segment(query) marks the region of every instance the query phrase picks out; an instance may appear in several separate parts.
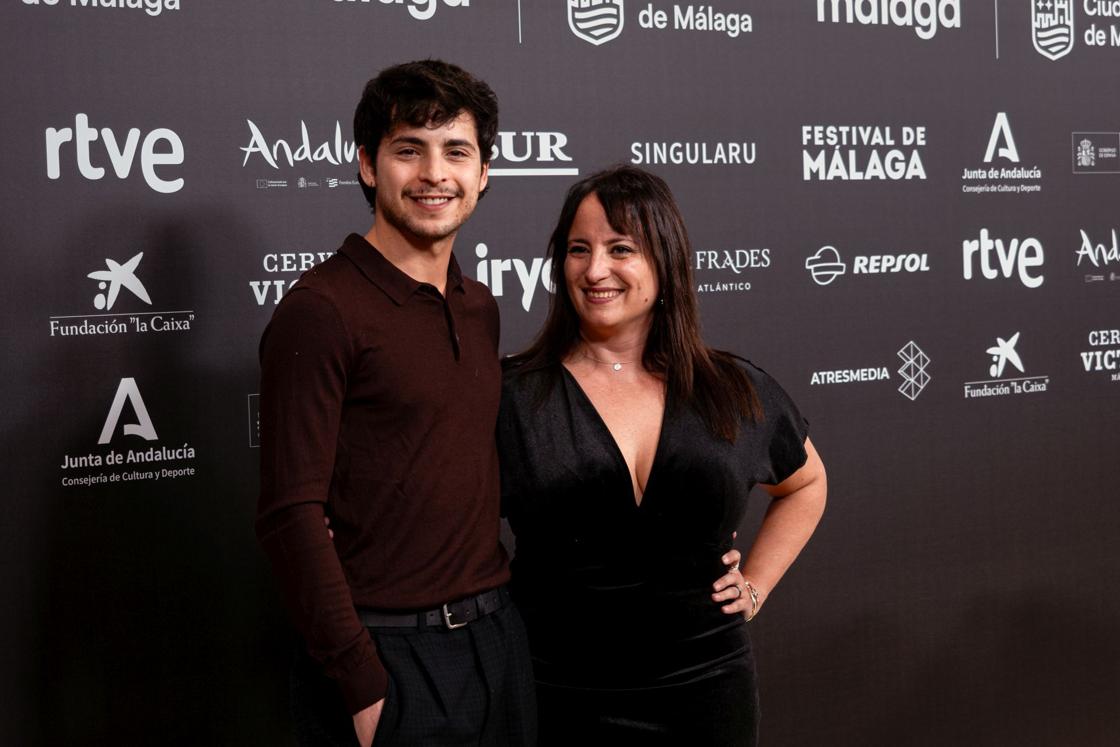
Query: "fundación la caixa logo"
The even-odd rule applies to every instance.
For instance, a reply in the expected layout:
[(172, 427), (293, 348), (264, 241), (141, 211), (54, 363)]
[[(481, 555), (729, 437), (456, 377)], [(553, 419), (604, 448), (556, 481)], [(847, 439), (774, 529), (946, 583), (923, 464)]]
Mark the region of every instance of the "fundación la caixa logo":
[[(905, 273), (909, 274), (926, 272), (930, 270), (928, 253), (890, 253), (886, 254), (866, 254), (856, 255), (852, 264), (852, 275), (875, 275)], [(834, 246), (828, 245), (822, 247), (806, 259), (805, 266), (816, 285), (826, 286), (847, 272), (848, 266), (843, 260), (839, 252)]]
[[(902, 366), (895, 371), (902, 381), (897, 388), (898, 393), (912, 401), (916, 400), (929, 384), (932, 378), (929, 372), (931, 360), (916, 342), (911, 340), (898, 350), (896, 355), (902, 362)], [(810, 378), (810, 386), (848, 384), (872, 382), (890, 381), (891, 377), (888, 365), (878, 364), (869, 366), (813, 371)]]
[(154, 192), (171, 195), (184, 187), (183, 177), (167, 178), (167, 169), (184, 164), (184, 145), (179, 135), (170, 129), (162, 127), (153, 129), (141, 138), (141, 130), (135, 127), (128, 130), (123, 138), (119, 138), (113, 128), (105, 127), (100, 129), (90, 126), (88, 116), (82, 112), (75, 116), (74, 127), (48, 127), (45, 131), (46, 176), (53, 181), (63, 177), (63, 163), (72, 157), (82, 178), (95, 181), (100, 180), (106, 175), (105, 163), (109, 165), (119, 180), (128, 179), (138, 155), (144, 181)]
[[(1050, 380), (1048, 375), (1027, 375), (1022, 358), (1017, 348), (1021, 333), (1017, 331), (1005, 338), (996, 336), (994, 343), (985, 349), (988, 359), (988, 379), (964, 382), (964, 398), (969, 399), (1038, 393), (1047, 392)], [(1024, 376), (1015, 376), (1016, 371)]]
[(50, 316), (48, 320), (50, 337), (69, 337), (112, 336), (130, 334), (181, 332), (190, 331), (195, 320), (195, 311), (187, 309), (151, 311), (153, 302), (140, 276), (140, 266), (145, 254), (141, 250), (126, 260), (119, 260), (109, 257), (103, 259), (104, 267), (85, 274), (86, 278), (96, 283), (96, 292), (92, 295), (91, 304), (99, 313), (83, 313)]
[[(111, 483), (167, 480), (193, 476), (196, 472), (193, 462), (196, 456), (195, 449), (188, 443), (167, 446), (157, 445), (160, 438), (135, 378), (126, 376), (119, 381), (100, 431), (95, 447), (82, 454), (64, 454), (61, 466), (62, 473), (61, 484), (65, 487), (77, 487)], [(144, 443), (136, 446), (137, 439)], [(121, 446), (113, 446), (119, 441)]]
[[(734, 39), (753, 32), (753, 17), (736, 9), (727, 11), (708, 4), (677, 4), (659, 6), (652, 2), (644, 2), (637, 15), (637, 28), (647, 31), (715, 32)], [(578, 38), (597, 47), (618, 38), (625, 28), (625, 15), (624, 0), (567, 0), (567, 17), (569, 29)]]

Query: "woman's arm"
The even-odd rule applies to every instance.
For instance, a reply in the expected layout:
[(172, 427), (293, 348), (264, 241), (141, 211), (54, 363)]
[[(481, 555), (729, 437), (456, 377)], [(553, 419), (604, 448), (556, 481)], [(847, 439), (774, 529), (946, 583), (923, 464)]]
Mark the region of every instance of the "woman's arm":
[[(750, 618), (757, 614), (774, 588), (805, 546), (822, 516), (826, 501), (827, 483), (825, 467), (808, 437), (805, 442), (807, 462), (792, 475), (778, 485), (762, 485), (773, 498), (747, 555), (746, 561), (741, 569), (733, 569), (714, 583), (713, 600), (727, 603), (721, 608), (728, 614), (741, 613)], [(744, 583), (748, 581), (757, 592), (758, 604), (754, 605)]]

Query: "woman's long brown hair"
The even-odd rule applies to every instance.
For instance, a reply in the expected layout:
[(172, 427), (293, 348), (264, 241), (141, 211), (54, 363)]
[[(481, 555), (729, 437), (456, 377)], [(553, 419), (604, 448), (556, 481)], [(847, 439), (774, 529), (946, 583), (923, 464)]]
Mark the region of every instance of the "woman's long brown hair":
[(690, 263), (691, 247), (682, 216), (666, 183), (660, 178), (636, 167), (621, 165), (588, 176), (569, 189), (556, 226), (550, 238), (548, 253), (551, 260), (551, 280), (555, 289), (544, 325), (529, 348), (511, 359), (510, 367), (526, 372), (560, 364), (580, 340), (578, 317), (567, 289), (564, 272), (570, 230), (580, 203), (593, 192), (602, 204), (612, 229), (637, 239), (657, 277), (661, 295), (653, 309), (653, 320), (642, 358), (645, 369), (664, 378), (672, 398), (692, 403), (713, 434), (733, 443), (743, 419), (761, 420), (761, 407), (749, 377), (731, 354), (708, 347), (701, 338), (698, 307)]

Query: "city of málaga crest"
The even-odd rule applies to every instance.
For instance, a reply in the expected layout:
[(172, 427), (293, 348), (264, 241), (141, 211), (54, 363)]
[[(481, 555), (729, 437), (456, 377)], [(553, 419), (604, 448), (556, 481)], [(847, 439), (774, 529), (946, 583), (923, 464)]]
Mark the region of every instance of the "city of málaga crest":
[(578, 37), (594, 45), (600, 45), (619, 37), (624, 24), (623, 7), (623, 0), (568, 0), (568, 22), (573, 33)]
[(1032, 7), (1032, 39), (1034, 47), (1040, 54), (1051, 60), (1057, 60), (1070, 52), (1074, 44), (1074, 24), (1072, 0), (1030, 0)]

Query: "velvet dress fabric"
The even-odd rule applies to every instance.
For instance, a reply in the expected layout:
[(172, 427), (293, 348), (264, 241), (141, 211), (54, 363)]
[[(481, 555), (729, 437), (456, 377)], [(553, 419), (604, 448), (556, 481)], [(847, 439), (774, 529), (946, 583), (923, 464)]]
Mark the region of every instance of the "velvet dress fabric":
[(714, 436), (690, 403), (667, 398), (658, 446), (642, 500), (636, 503), (627, 465), (610, 432), (575, 378), (561, 365), (525, 373), (506, 366), (498, 430), (503, 508), (517, 539), (512, 569), (514, 594), (527, 625), (538, 688), (541, 745), (591, 743), (753, 745), (757, 735), (757, 693), (748, 629), (741, 615), (726, 615), (711, 598), (711, 584), (726, 571), (720, 561), (745, 513), (749, 491), (757, 483), (778, 484), (805, 463), (807, 423), (780, 385), (755, 365), (743, 361), (763, 408), (764, 418), (743, 424), (734, 444)]

